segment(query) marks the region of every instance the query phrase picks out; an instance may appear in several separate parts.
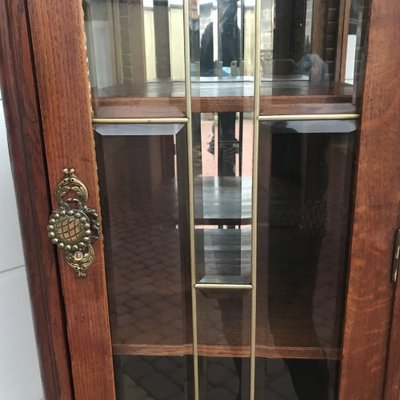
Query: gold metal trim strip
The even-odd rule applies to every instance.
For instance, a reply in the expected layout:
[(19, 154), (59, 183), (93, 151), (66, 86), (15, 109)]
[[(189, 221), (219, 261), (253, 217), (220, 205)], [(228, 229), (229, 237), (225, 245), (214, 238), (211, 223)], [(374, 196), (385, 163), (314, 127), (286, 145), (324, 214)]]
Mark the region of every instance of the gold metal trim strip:
[(263, 115), (258, 117), (258, 121), (262, 122), (263, 121), (307, 121), (330, 120), (355, 120), (360, 118), (360, 114), (291, 114), (289, 115)]
[(189, 216), (190, 259), (191, 281), (192, 309), (192, 323), (193, 345), (193, 361), (194, 383), (194, 400), (199, 400), (199, 375), (198, 356), (199, 352), (198, 347), (198, 331), (197, 308), (197, 294), (194, 286), (196, 282), (196, 263), (195, 240), (194, 205), (194, 185), (193, 166), (192, 119), (191, 96), (191, 82), (190, 59), (190, 29), (189, 25), (190, 17), (190, 9), (189, 0), (183, 0), (184, 46), (185, 82), (185, 101), (187, 120), (187, 130), (188, 168)]
[(258, 173), (259, 151), (259, 124), (258, 120), (260, 113), (260, 98), (261, 76), (261, 0), (256, 0), (255, 5), (255, 13), (254, 58), (254, 105), (253, 128), (253, 163), (252, 198), (252, 221), (251, 244), (251, 264), (252, 284), (253, 288), (251, 294), (251, 322), (250, 345), (250, 400), (255, 400), (255, 378), (256, 328), (256, 310), (257, 288), (257, 222), (258, 200)]
[(96, 118), (98, 117), (92, 119), (92, 124), (163, 124), (184, 123), (188, 123), (190, 118), (184, 117), (166, 117), (144, 118)]
[(210, 283), (198, 283), (194, 285), (194, 288), (199, 289), (221, 289), (226, 290), (224, 289), (235, 290), (252, 290), (254, 285), (250, 284), (226, 284), (214, 283), (216, 284)]

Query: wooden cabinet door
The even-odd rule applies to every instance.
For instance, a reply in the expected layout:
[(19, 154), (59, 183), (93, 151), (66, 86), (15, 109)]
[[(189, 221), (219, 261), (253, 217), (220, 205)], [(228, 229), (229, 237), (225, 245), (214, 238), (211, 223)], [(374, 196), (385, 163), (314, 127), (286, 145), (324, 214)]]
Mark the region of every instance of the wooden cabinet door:
[[(299, 1), (292, 4), (221, 2), (212, 12), (202, 3), (190, 2), (75, 1), (52, 4), (39, 0), (18, 4), (29, 27), (31, 54), (36, 91), (51, 200), (54, 209), (61, 207), (55, 191), (65, 169), (73, 169), (88, 191), (87, 207), (97, 210), (102, 227), (99, 240), (92, 241), (95, 256), (85, 278), (78, 278), (65, 259), (66, 247), (58, 249), (58, 266), (64, 307), (74, 399), (265, 399), (272, 398), (319, 399), (382, 399), (394, 292), (391, 277), (393, 234), (397, 227), (400, 196), (398, 87), (399, 75), (397, 63), (400, 5), (392, 0), (351, 1)], [(357, 86), (345, 84), (345, 49), (355, 26), (358, 49), (356, 60)], [(15, 27), (16, 3), (2, 1), (8, 26)], [(16, 40), (13, 65), (17, 65), (18, 44)]]

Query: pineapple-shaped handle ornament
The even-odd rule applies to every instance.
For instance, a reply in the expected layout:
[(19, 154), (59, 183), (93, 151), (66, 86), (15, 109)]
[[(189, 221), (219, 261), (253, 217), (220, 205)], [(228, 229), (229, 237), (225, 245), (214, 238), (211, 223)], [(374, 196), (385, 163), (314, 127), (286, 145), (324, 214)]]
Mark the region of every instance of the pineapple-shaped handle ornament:
[(87, 207), (88, 193), (86, 186), (80, 181), (74, 173), (74, 169), (63, 169), (64, 177), (57, 185), (56, 192), (59, 208), (53, 210), (49, 218), (48, 231), (48, 235), (54, 245), (57, 245), (59, 249), (63, 251), (67, 262), (74, 270), (77, 278), (83, 278), (87, 276), (87, 270), (94, 260), (94, 251), (91, 243), (93, 239), (98, 239), (99, 231), (99, 226), (98, 215), (95, 210)]

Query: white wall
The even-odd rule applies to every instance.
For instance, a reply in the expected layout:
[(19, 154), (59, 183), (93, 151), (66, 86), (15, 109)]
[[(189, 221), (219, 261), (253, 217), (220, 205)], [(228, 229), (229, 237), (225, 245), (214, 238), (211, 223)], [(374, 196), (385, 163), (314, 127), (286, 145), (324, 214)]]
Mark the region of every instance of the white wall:
[(1, 207), (0, 214), (0, 260), (0, 400), (38, 400), (43, 398), (36, 345), (35, 341), (28, 289), (17, 213), (15, 196), (11, 172), (2, 103), (0, 94), (0, 203)]

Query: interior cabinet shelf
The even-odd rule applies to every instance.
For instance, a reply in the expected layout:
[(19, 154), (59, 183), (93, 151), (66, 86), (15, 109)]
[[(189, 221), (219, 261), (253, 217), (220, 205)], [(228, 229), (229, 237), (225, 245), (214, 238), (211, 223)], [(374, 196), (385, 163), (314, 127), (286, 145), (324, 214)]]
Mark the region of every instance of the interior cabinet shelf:
[[(260, 303), (258, 310), (260, 316), (257, 320), (257, 337), (256, 356), (268, 358), (287, 358), (338, 359), (340, 355), (339, 347), (329, 346), (322, 346), (315, 338), (315, 332), (303, 326), (304, 310), (304, 304), (298, 303), (297, 308), (298, 313), (290, 315), (290, 323), (285, 304), (275, 303), (275, 314), (280, 313), (280, 319), (275, 322), (276, 326), (273, 334), (261, 316), (265, 314), (265, 304)], [(114, 338), (113, 349), (115, 354), (163, 356), (180, 356), (192, 354), (192, 344), (182, 341), (180, 325), (170, 320), (159, 320), (156, 334), (153, 326), (146, 326), (146, 320), (154, 314), (150, 312), (141, 322), (133, 322), (125, 326), (123, 339)], [(245, 326), (237, 321), (226, 321), (226, 326), (223, 333), (217, 328), (213, 331), (209, 329), (205, 333), (209, 343), (199, 343), (199, 355), (221, 357), (249, 357), (250, 347), (237, 342), (237, 338), (249, 337), (250, 324)], [(174, 310), (169, 309), (168, 314), (182, 315), (182, 309), (177, 306)], [(200, 331), (204, 323), (204, 315), (199, 313), (198, 324)], [(140, 324), (140, 329), (148, 333), (137, 335), (138, 329), (137, 324)], [(164, 336), (160, 337), (159, 332), (168, 332)], [(186, 331), (190, 331), (189, 325)], [(189, 308), (190, 304), (184, 305)], [(230, 335), (226, 336), (229, 330)], [(225, 310), (228, 314), (230, 310)]]
[(203, 276), (198, 281), (199, 284), (217, 283), (228, 284), (247, 284), (251, 283), (251, 232), (249, 227), (242, 229), (198, 229), (195, 231), (196, 245), (196, 267), (197, 271), (203, 271)]
[[(327, 359), (336, 360), (340, 359), (340, 348), (328, 348), (293, 346), (281, 347), (277, 347), (272, 344), (268, 345), (256, 345), (256, 357), (276, 359)], [(166, 344), (162, 345), (118, 343), (113, 343), (113, 355), (141, 356), (180, 357), (193, 354), (193, 348), (192, 344), (175, 345), (171, 344)], [(244, 347), (235, 347), (211, 345), (204, 345), (198, 344), (199, 356), (212, 357), (225, 357), (250, 358), (250, 346)]]
[[(93, 95), (96, 117), (110, 117), (157, 116), (161, 117), (184, 116), (185, 112), (184, 82), (151, 82), (144, 85), (118, 85), (94, 91)], [(352, 103), (353, 86), (345, 83), (335, 82), (325, 84), (312, 83), (302, 80), (278, 80), (276, 81), (263, 81), (261, 87), (260, 110), (261, 114), (292, 114), (297, 112), (324, 113), (354, 112), (355, 108)], [(252, 112), (254, 105), (253, 89), (255, 84), (251, 81), (227, 80), (212, 80), (208, 81), (193, 81), (192, 86), (192, 112), (212, 113), (217, 112)]]
[[(192, 354), (192, 345), (183, 333), (190, 337), (191, 323), (184, 319), (192, 305), (184, 293), (190, 290), (183, 282), (181, 274), (169, 262), (164, 265), (160, 263), (150, 270), (133, 265), (129, 268), (124, 266), (125, 274), (113, 280), (114, 294), (117, 304), (114, 310), (111, 306), (111, 317), (118, 328), (114, 334), (113, 343), (114, 354), (165, 356), (180, 356)], [(323, 336), (324, 328), (317, 337), (313, 325), (306, 322), (310, 320), (312, 311), (307, 299), (297, 296), (294, 304), (292, 286), (287, 284), (286, 278), (283, 274), (281, 278), (273, 277), (278, 286), (273, 289), (278, 295), (271, 300), (267, 286), (268, 276), (258, 283), (257, 332), (256, 356), (274, 358), (328, 358), (335, 359), (339, 357), (338, 347), (332, 346), (332, 338)], [(249, 357), (249, 345), (250, 331), (250, 314), (243, 305), (242, 317), (236, 317), (237, 302), (227, 301), (219, 302), (218, 297), (224, 291), (208, 290), (200, 290), (207, 299), (207, 310), (198, 309), (199, 345), (199, 354), (204, 356), (227, 357)], [(204, 256), (213, 261), (208, 264), (218, 269), (219, 253), (224, 246), (224, 235), (241, 235), (243, 241), (250, 240), (250, 231), (209, 229), (202, 231), (206, 242), (216, 244), (212, 246), (205, 246)], [(242, 253), (242, 270), (245, 275), (249, 273), (250, 251)], [(291, 281), (296, 278), (300, 287), (306, 276), (292, 277)], [(130, 259), (129, 254), (118, 254), (122, 260)], [(266, 305), (273, 300), (273, 315)], [(229, 255), (223, 262), (221, 268), (229, 264)], [(131, 289), (129, 282), (135, 282), (135, 290)], [(153, 315), (159, 315), (155, 320)]]
[[(180, 356), (192, 354), (190, 315), (191, 311), (189, 270), (181, 265), (179, 245), (179, 229), (157, 230), (161, 215), (149, 213), (146, 217), (142, 227), (125, 225), (125, 221), (114, 218), (113, 241), (124, 238), (111, 254), (109, 281), (111, 290), (110, 297), (116, 300), (110, 307), (112, 326), (116, 327), (113, 333), (113, 354), (164, 356)], [(250, 284), (251, 280), (251, 177), (195, 177), (195, 231), (198, 283)], [(317, 321), (317, 330), (313, 320), (313, 311), (309, 293), (301, 293), (301, 288), (309, 288), (308, 277), (302, 265), (297, 265), (290, 269), (297, 272), (288, 273), (287, 265), (279, 272), (279, 268), (274, 268), (273, 276), (266, 269), (258, 272), (257, 297), (257, 356), (269, 358), (292, 358), (335, 359), (339, 357), (339, 342), (332, 339), (332, 321)], [(250, 353), (250, 309), (244, 302), (238, 307), (238, 298), (250, 290), (229, 291), (229, 299), (236, 295), (235, 301), (220, 301), (218, 295), (227, 298), (224, 289), (198, 289), (206, 304), (207, 311), (198, 306), (199, 354), (218, 357), (248, 357)], [(270, 208), (276, 216), (271, 221), (270, 230), (275, 227), (292, 229), (283, 216), (291, 206), (296, 209), (298, 189), (271, 180)], [(160, 189), (160, 195), (155, 197), (156, 210), (162, 211), (162, 202), (168, 201), (167, 209), (174, 213), (172, 221), (179, 221), (176, 207), (178, 203), (177, 180)], [(240, 315), (235, 314), (236, 309), (242, 309)], [(323, 322), (331, 325), (324, 330)], [(211, 314), (216, 321), (208, 320)]]
[(214, 225), (226, 224), (233, 225), (243, 225), (251, 223), (251, 194), (252, 180), (250, 176), (242, 177), (235, 177), (208, 176), (195, 178), (194, 190), (195, 196), (195, 224)]

